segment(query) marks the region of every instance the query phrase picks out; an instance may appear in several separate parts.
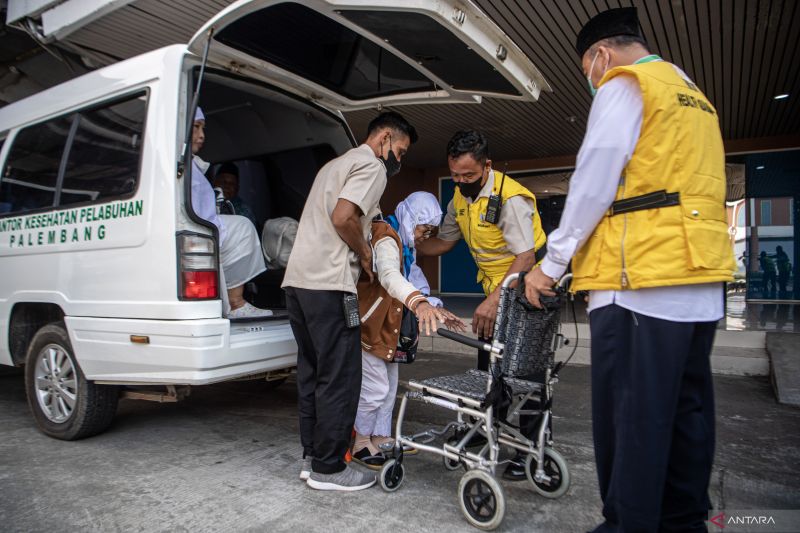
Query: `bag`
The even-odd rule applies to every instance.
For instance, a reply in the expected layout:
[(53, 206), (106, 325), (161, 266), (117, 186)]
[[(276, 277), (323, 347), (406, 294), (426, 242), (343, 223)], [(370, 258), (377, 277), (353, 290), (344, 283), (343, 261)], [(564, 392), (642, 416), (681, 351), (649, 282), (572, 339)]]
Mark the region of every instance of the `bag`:
[(416, 315), (408, 309), (404, 308), (398, 343), (392, 362), (397, 363), (409, 364), (414, 362), (417, 350), (419, 337), (419, 324)]
[(294, 219), (287, 217), (280, 217), (273, 219), (267, 220), (263, 228), (261, 241), (263, 254), (266, 261), (266, 265), (269, 270), (276, 270), (286, 268), (295, 240), (299, 223)]

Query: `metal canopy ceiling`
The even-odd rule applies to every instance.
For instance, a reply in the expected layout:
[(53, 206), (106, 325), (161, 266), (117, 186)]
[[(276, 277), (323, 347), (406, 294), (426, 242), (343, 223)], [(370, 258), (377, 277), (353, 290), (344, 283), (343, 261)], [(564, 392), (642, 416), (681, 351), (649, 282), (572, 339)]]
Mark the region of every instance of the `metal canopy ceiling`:
[[(704, 91), (718, 110), (724, 139), (740, 139), (800, 134), (800, 17), (800, 3), (792, 0), (570, 0), (477, 0), (478, 5), (529, 55), (554, 89), (534, 104), (486, 102), (481, 106), (458, 106), (427, 110), (420, 106), (398, 110), (413, 120), (424, 142), (409, 153), (408, 164), (424, 167), (443, 167), (446, 141), (455, 129), (472, 127), (488, 131), (493, 158), (497, 161), (541, 158), (576, 154), (580, 145), (591, 100), (574, 46), (577, 33), (584, 23), (598, 12), (610, 8), (634, 5), (638, 8), (645, 37), (653, 51), (682, 67)], [(348, 115), (353, 131), (361, 133), (374, 113), (364, 111)], [(790, 93), (786, 100), (773, 100), (774, 95)]]
[[(644, 33), (653, 50), (681, 67), (698, 83), (719, 111), (724, 139), (741, 139), (800, 134), (800, 8), (800, 2), (786, 0), (475, 0), (482, 10), (498, 24), (536, 64), (555, 91), (543, 94), (537, 103), (506, 102), (487, 99), (480, 105), (403, 106), (395, 109), (408, 117), (420, 131), (421, 140), (403, 163), (416, 168), (444, 167), (445, 144), (455, 130), (470, 127), (485, 130), (490, 136), (492, 154), (495, 161), (532, 159), (576, 154), (579, 147), (591, 101), (574, 47), (575, 36), (583, 23), (600, 10), (631, 5), (638, 7)], [(98, 62), (111, 62), (169, 44), (186, 42), (207, 19), (229, 4), (231, 0), (136, 0), (70, 34), (63, 43)], [(349, 113), (347, 117), (356, 136), (361, 138), (370, 119), (376, 115), (377, 109)], [(773, 100), (775, 94), (790, 93), (787, 99)]]

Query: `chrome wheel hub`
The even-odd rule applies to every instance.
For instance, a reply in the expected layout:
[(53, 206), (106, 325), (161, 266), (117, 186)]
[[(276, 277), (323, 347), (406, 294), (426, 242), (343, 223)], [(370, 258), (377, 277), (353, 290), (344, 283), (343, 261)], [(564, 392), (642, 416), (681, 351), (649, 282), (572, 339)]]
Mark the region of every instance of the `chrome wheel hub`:
[(71, 359), (62, 347), (51, 344), (44, 347), (40, 352), (36, 360), (35, 377), (35, 387), (38, 403), (43, 412), (50, 421), (57, 423), (64, 423), (71, 417), (77, 400), (77, 376)]

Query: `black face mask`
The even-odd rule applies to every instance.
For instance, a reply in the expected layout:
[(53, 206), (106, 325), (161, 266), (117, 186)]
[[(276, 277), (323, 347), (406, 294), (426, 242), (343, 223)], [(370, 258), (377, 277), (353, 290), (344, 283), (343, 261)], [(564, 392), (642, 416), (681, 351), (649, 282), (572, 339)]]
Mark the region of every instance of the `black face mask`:
[(389, 139), (389, 150), (386, 158), (380, 157), (384, 164), (386, 168), (387, 178), (390, 178), (398, 174), (401, 168), (401, 163), (396, 157), (392, 149), (391, 144), (391, 136)]
[(457, 185), (460, 191), (463, 196), (468, 197), (473, 200), (477, 197), (483, 187), (482, 183), (482, 177), (471, 183), (460, 183)]

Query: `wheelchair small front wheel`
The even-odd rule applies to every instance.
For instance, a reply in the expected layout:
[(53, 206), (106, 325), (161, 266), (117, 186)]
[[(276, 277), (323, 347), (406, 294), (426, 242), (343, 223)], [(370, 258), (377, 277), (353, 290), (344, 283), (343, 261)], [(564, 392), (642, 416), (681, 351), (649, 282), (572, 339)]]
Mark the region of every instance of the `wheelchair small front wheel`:
[(379, 482), (382, 489), (387, 492), (393, 492), (399, 489), (404, 479), (404, 467), (394, 459), (388, 459), (384, 464), (380, 472), (379, 478)]
[(569, 488), (570, 484), (570, 476), (568, 467), (566, 461), (561, 454), (547, 446), (544, 451), (544, 463), (543, 467), (545, 474), (551, 479), (548, 481), (535, 481), (535, 475), (537, 464), (537, 459), (535, 454), (529, 454), (526, 461), (525, 471), (528, 481), (532, 484), (535, 491), (545, 497), (553, 499), (563, 496)]
[(487, 531), (496, 529), (503, 522), (505, 511), (505, 498), (503, 489), (496, 479), (490, 474), (483, 470), (469, 470), (461, 479), (459, 483), (459, 502), (462, 512), (469, 523), (475, 527)]
[(461, 461), (451, 459), (446, 456), (443, 456), (443, 464), (446, 470), (451, 471), (455, 471), (459, 469), (462, 465)]

